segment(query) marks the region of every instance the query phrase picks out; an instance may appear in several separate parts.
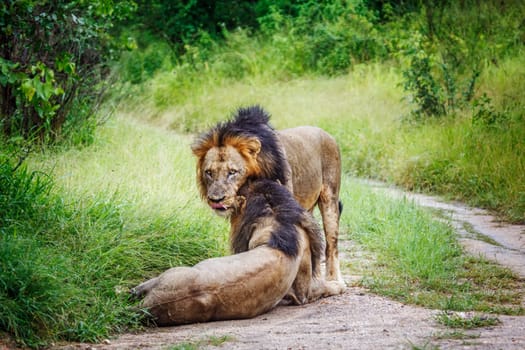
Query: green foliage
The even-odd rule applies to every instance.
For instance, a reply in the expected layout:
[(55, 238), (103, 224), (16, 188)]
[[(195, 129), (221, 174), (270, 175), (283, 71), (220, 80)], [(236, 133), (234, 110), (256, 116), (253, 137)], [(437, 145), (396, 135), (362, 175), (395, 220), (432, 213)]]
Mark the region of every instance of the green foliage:
[[(59, 340), (94, 342), (107, 337), (111, 334), (139, 327), (142, 314), (137, 313), (128, 297), (129, 288), (171, 266), (184, 264), (188, 265), (217, 254), (218, 246), (211, 223), (194, 214), (192, 207), (166, 213), (146, 209), (147, 205), (135, 207), (129, 192), (127, 197), (114, 191), (107, 191), (107, 187), (90, 195), (73, 194), (61, 189), (45, 174), (28, 170), (26, 166), (15, 163), (7, 152), (2, 152), (0, 162), (0, 331), (9, 333), (18, 343), (32, 347), (42, 347)], [(75, 159), (79, 151), (72, 149)], [(100, 183), (101, 176), (94, 181)], [(104, 154), (112, 154), (107, 149)]]
[[(353, 64), (386, 57), (387, 52), (378, 30), (373, 24), (374, 18), (362, 1), (333, 1), (331, 2), (307, 2), (297, 6), (297, 17), (284, 17), (288, 23), (283, 28), (282, 17), (274, 13), (259, 20), (264, 24), (263, 28), (276, 28), (268, 34), (289, 36), (297, 52), (295, 56), (307, 71), (316, 72), (323, 74), (333, 75), (346, 72)], [(272, 23), (273, 19), (278, 23)], [(286, 29), (285, 33), (281, 29)]]
[(135, 29), (147, 35), (138, 37), (139, 46), (147, 47), (149, 43), (147, 41), (148, 35), (166, 39), (175, 49), (179, 54), (185, 51), (184, 46), (195, 41), (203, 31), (207, 33), (216, 39), (221, 37), (223, 29), (229, 30), (239, 27), (255, 27), (257, 23), (255, 14), (257, 2), (222, 0), (217, 1), (203, 0), (194, 0), (185, 2), (165, 0), (136, 0), (137, 10), (133, 17), (121, 24), (127, 27)]
[(505, 128), (508, 126), (509, 118), (509, 113), (507, 113), (496, 110), (490, 98), (487, 94), (483, 94), (480, 98), (474, 100), (472, 104), (473, 110), (472, 121), (473, 125), (481, 127), (500, 127)]
[[(259, 1), (251, 11), (257, 12), (257, 23), (253, 24), (246, 19), (238, 26), (223, 25), (218, 36), (216, 31), (197, 24), (202, 19), (198, 16), (194, 28), (174, 38), (170, 35), (159, 35), (159, 31), (153, 30), (158, 40), (149, 40), (151, 34), (136, 35), (140, 50), (124, 54), (121, 67), (117, 68), (125, 81), (136, 84), (153, 77), (155, 72), (170, 70), (176, 71), (176, 79), (187, 80), (199, 80), (201, 75), (214, 75), (218, 81), (222, 78), (238, 80), (248, 76), (261, 75), (287, 78), (291, 76), (314, 73), (332, 75), (340, 74), (348, 71), (352, 65), (386, 57), (387, 51), (378, 29), (373, 24), (374, 18), (361, 1), (316, 2), (294, 2), (270, 3)], [(168, 59), (159, 64), (153, 62), (154, 57), (149, 57), (149, 52), (155, 52), (159, 47), (163, 57)], [(163, 14), (190, 11), (199, 2), (195, 2), (188, 9), (172, 8)], [(189, 35), (191, 39), (186, 40), (184, 35)], [(210, 11), (218, 7), (210, 6)], [(145, 68), (151, 62), (150, 69)]]
[(153, 42), (144, 50), (134, 50), (123, 52), (121, 59), (117, 68), (120, 74), (120, 79), (121, 79), (132, 84), (137, 84), (142, 83), (152, 78), (156, 72), (160, 70), (167, 71), (171, 68), (171, 63), (174, 59), (171, 49), (166, 43), (160, 42)]
[(415, 33), (404, 52), (405, 58), (409, 60), (409, 67), (403, 71), (405, 90), (411, 94), (412, 103), (418, 107), (412, 113), (416, 120), (420, 120), (426, 117), (438, 117), (451, 114), (464, 107), (473, 98), (476, 81), (480, 73), (478, 68), (474, 68), (472, 74), (466, 79), (466, 83), (462, 82), (458, 67), (458, 62), (448, 62), (446, 56), (442, 55), (438, 58), (437, 54), (433, 52), (432, 44), (426, 41), (421, 34)]
[(405, 81), (404, 86), (417, 108), (413, 113), (416, 119), (432, 116), (452, 115), (465, 108), (475, 96), (479, 77), (483, 70), (514, 53), (518, 55), (523, 46), (522, 18), (525, 13), (525, 3), (517, 1), (500, 2), (496, 1), (466, 1), (456, 2), (444, 1), (436, 3), (424, 1), (421, 10), (421, 16), (414, 19), (413, 14), (406, 16), (412, 24), (415, 35), (395, 43), (394, 51), (400, 50), (402, 61), (408, 62), (403, 65)]
[[(109, 57), (112, 49), (112, 41), (107, 31), (111, 29), (113, 20), (121, 18), (132, 10), (132, 2), (128, 1), (15, 1), (3, 1), (0, 7), (0, 125), (3, 133), (9, 137), (21, 136), (30, 139), (37, 137), (42, 141), (53, 141), (60, 136), (63, 125), (70, 120), (85, 121), (93, 117), (97, 102), (101, 97), (100, 81), (105, 75), (103, 64)], [(79, 103), (87, 108), (76, 109)]]
[(343, 191), (342, 198), (344, 203), (352, 203), (352, 206), (346, 206), (342, 222), (349, 232), (349, 238), (358, 243), (361, 248), (375, 253), (374, 261), (365, 269), (361, 283), (373, 291), (404, 302), (412, 303), (435, 309), (490, 312), (509, 314), (525, 314), (521, 302), (523, 294), (520, 290), (521, 281), (507, 269), (480, 259), (465, 257), (457, 241), (455, 232), (450, 226), (433, 218), (432, 214), (418, 207), (414, 202), (404, 199), (388, 198), (388, 194), (347, 181), (342, 186)]
[[(185, 32), (190, 35), (180, 43), (169, 35), (160, 36), (158, 31), (138, 35), (139, 49), (124, 55), (119, 71), (124, 81), (135, 84), (157, 79), (156, 74), (163, 71), (162, 84), (168, 91), (157, 91), (153, 108), (159, 108), (162, 112), (166, 107), (187, 99), (191, 88), (200, 88), (210, 84), (218, 84), (256, 77), (284, 80), (299, 76), (316, 74), (341, 75), (361, 63), (396, 58), (404, 72), (404, 84), (408, 99), (413, 102), (416, 108), (412, 115), (418, 120), (431, 116), (453, 115), (468, 107), (477, 92), (479, 77), (486, 66), (501, 59), (511, 50), (517, 50), (520, 46), (519, 16), (515, 14), (525, 11), (523, 4), (511, 2), (501, 10), (499, 2), (483, 2), (466, 1), (458, 4), (444, 0), (436, 3), (414, 1), (364, 2), (359, 0), (347, 1), (283, 1), (276, 2), (256, 1), (247, 13), (256, 13), (257, 27), (243, 16), (237, 18), (240, 27), (226, 25), (218, 32), (196, 24)], [(196, 16), (195, 23), (216, 17), (210, 14), (218, 8), (213, 6), (197, 11), (199, 2), (193, 2), (185, 8), (158, 4), (157, 10), (165, 9), (164, 14), (155, 15), (157, 19), (172, 13), (180, 13), (187, 20), (192, 16)], [(139, 5), (139, 11), (148, 12), (149, 5)], [(184, 37), (180, 28), (178, 39)], [(150, 54), (157, 51), (162, 54), (157, 56)]]

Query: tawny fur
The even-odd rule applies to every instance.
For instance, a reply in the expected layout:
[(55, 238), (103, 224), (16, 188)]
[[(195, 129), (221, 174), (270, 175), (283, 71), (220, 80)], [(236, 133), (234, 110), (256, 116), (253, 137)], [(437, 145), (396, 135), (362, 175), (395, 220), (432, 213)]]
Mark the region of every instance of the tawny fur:
[(147, 308), (158, 325), (163, 326), (217, 320), (248, 318), (256, 316), (269, 310), (275, 306), (285, 297), (294, 304), (303, 304), (322, 297), (341, 293), (345, 288), (337, 281), (325, 281), (319, 275), (319, 267), (320, 255), (323, 242), (320, 229), (310, 214), (300, 207), (287, 189), (275, 182), (267, 180), (256, 180), (247, 183), (231, 203), (232, 209), (230, 217), (233, 239), (239, 242), (239, 253), (229, 256), (204, 260), (193, 267), (178, 267), (170, 269), (158, 276), (137, 286), (133, 291), (137, 296), (144, 297), (140, 307)]
[(269, 115), (259, 106), (239, 109), (233, 118), (216, 126), (198, 137), (191, 148), (197, 159), (197, 182), (201, 195), (215, 212), (222, 216), (228, 216), (231, 212), (231, 202), (239, 189), (248, 179), (265, 178), (280, 182), (289, 189), (302, 207), (311, 212), (316, 205), (320, 208), (326, 240), (326, 278), (344, 283), (340, 271), (337, 246), (338, 242), (340, 209), (339, 195), (341, 179), (341, 158), (338, 146), (334, 138), (320, 128), (308, 126), (276, 131), (269, 125)]

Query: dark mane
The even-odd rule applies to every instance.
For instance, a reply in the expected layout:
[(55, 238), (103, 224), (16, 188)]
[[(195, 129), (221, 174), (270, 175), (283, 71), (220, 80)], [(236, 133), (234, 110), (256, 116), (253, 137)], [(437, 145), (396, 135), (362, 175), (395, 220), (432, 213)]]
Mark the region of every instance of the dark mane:
[(232, 242), (233, 252), (238, 253), (248, 250), (248, 244), (251, 238), (254, 226), (261, 218), (273, 216), (277, 224), (272, 232), (268, 245), (273, 248), (280, 250), (286, 254), (294, 257), (298, 255), (299, 245), (299, 237), (295, 225), (301, 226), (308, 233), (312, 255), (312, 265), (315, 269), (323, 248), (322, 233), (320, 228), (312, 216), (297, 203), (287, 188), (275, 182), (265, 179), (260, 179), (245, 184), (238, 193), (247, 199), (239, 228)]
[(228, 139), (237, 138), (257, 138), (261, 144), (261, 150), (258, 156), (258, 162), (261, 166), (262, 173), (257, 177), (280, 181), (283, 185), (286, 183), (285, 169), (287, 168), (287, 163), (275, 131), (269, 123), (270, 116), (261, 106), (255, 105), (249, 107), (239, 108), (233, 116), (229, 120), (219, 123), (213, 128), (199, 137), (196, 144), (203, 144), (212, 139), (215, 147), (222, 147), (227, 143)]

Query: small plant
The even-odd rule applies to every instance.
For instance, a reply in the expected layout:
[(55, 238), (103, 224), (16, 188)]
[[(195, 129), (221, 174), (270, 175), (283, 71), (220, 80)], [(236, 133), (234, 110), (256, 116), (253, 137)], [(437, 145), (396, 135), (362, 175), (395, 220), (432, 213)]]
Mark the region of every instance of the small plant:
[(186, 342), (175, 345), (168, 348), (167, 350), (198, 350), (202, 348), (206, 347), (210, 345), (214, 347), (218, 347), (229, 341), (234, 341), (235, 339), (230, 336), (227, 335), (223, 336), (212, 336), (203, 339), (190, 342)]
[(415, 120), (420, 120), (430, 117), (438, 117), (454, 113), (457, 109), (461, 108), (473, 98), (476, 84), (481, 71), (476, 67), (472, 68), (472, 73), (466, 80), (462, 80), (461, 70), (452, 55), (435, 53), (436, 49), (431, 42), (427, 42), (421, 34), (416, 33), (408, 43), (405, 54), (409, 61), (409, 67), (403, 71), (404, 89), (411, 94), (412, 103), (418, 107), (411, 113)]
[(410, 67), (403, 72), (404, 82), (403, 89), (412, 93), (412, 102), (419, 108), (412, 113), (418, 120), (424, 116), (438, 116), (443, 115), (447, 112), (443, 101), (442, 88), (435, 79), (432, 69), (434, 68), (433, 58), (423, 47), (421, 41), (421, 36), (416, 36), (414, 49), (408, 52), (410, 59)]
[(510, 119), (506, 113), (497, 111), (493, 105), (492, 100), (486, 95), (488, 94), (484, 94), (479, 98), (474, 100), (472, 104), (473, 110), (472, 121), (473, 125), (476, 125), (488, 127), (494, 127), (505, 124)]
[(465, 332), (458, 330), (453, 330), (455, 331), (440, 333), (433, 336), (434, 339), (457, 339), (461, 340), (470, 339), (475, 339), (480, 337), (479, 334), (466, 334)]

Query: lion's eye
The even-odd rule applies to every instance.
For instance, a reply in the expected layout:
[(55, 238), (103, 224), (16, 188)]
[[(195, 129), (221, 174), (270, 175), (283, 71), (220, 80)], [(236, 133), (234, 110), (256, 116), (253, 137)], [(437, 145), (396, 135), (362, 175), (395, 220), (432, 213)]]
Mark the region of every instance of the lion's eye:
[(234, 169), (230, 169), (228, 173), (228, 176), (233, 176), (237, 174), (238, 172), (238, 171)]
[(210, 178), (212, 177), (212, 171), (210, 170), (205, 170), (205, 175)]

